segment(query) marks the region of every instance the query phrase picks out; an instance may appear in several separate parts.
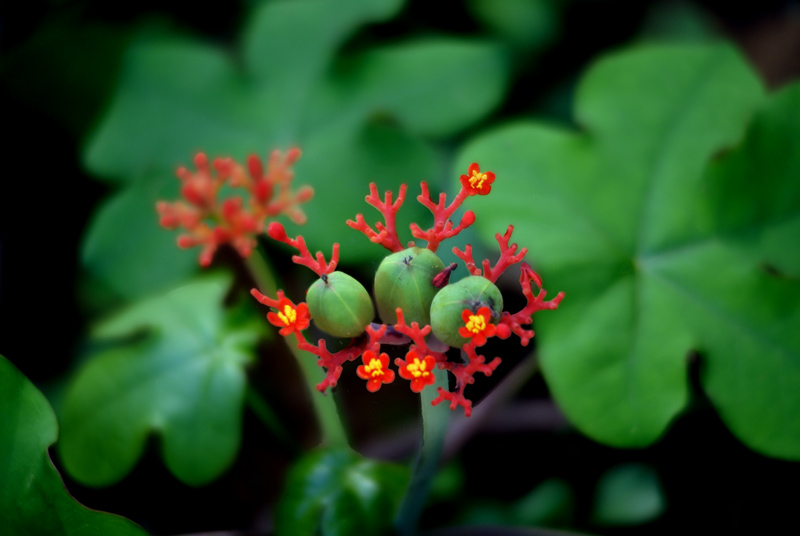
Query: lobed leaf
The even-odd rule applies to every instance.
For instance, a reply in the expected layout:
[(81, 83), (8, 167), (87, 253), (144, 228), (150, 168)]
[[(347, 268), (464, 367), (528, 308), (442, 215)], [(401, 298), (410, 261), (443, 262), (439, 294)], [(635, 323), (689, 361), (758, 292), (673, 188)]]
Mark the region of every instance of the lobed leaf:
[(499, 176), (486, 203), (495, 209), (491, 216), (478, 218), (477, 229), (486, 240), (511, 222), (516, 226), (515, 237), (527, 247), (548, 288), (568, 294), (557, 313), (537, 316), (543, 369), (554, 396), (577, 427), (597, 440), (617, 446), (643, 446), (657, 439), (688, 401), (687, 355), (696, 350), (705, 358), (704, 386), (731, 429), (748, 445), (770, 455), (800, 459), (800, 423), (795, 416), (800, 403), (800, 335), (796, 329), (800, 313), (800, 290), (796, 280), (798, 231), (798, 156), (798, 126), (797, 88), (775, 95), (757, 116), (743, 146), (720, 158), (720, 152), (739, 142), (764, 97), (760, 82), (735, 51), (724, 45), (701, 46), (652, 46), (626, 51), (600, 60), (590, 69), (578, 91), (575, 116), (585, 130), (578, 132), (532, 123), (510, 125), (473, 141), (463, 151), (459, 169), (476, 160)]
[(87, 484), (97, 486), (109, 485), (124, 477), (140, 457), (150, 434), (158, 434), (166, 466), (181, 480), (191, 485), (201, 485), (218, 477), (232, 462), (239, 448), (245, 385), (244, 367), (254, 359), (254, 348), (262, 326), (254, 315), (250, 322), (235, 311), (225, 311), (219, 306), (230, 284), (228, 278), (208, 277), (161, 296), (140, 301), (98, 327), (93, 334), (95, 341), (106, 341), (107, 348), (91, 358), (71, 382), (64, 399), (63, 434), (59, 448), (65, 467), (74, 477)]

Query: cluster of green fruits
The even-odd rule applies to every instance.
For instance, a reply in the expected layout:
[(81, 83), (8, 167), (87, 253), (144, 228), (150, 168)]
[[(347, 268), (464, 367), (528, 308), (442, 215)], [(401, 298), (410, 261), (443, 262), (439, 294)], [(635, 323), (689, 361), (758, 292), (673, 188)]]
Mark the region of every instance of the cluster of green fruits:
[[(463, 326), (462, 312), (467, 309), (474, 313), (486, 306), (492, 311), (492, 318), (499, 320), (503, 307), (503, 299), (498, 287), (484, 277), (471, 275), (453, 284), (436, 285), (438, 275), (445, 280), (450, 270), (434, 252), (421, 247), (411, 247), (387, 256), (381, 263), (376, 273), (374, 283), (374, 296), (381, 321), (387, 325), (397, 324), (396, 308), (401, 308), (407, 323), (417, 322), (421, 326), (430, 325), (435, 338), (449, 346), (460, 347), (469, 341), (458, 333)], [(342, 272), (324, 274), (308, 290), (307, 301), (311, 317), (322, 331), (337, 337), (355, 337), (361, 334), (374, 318), (374, 308), (369, 294), (363, 285), (352, 277)]]

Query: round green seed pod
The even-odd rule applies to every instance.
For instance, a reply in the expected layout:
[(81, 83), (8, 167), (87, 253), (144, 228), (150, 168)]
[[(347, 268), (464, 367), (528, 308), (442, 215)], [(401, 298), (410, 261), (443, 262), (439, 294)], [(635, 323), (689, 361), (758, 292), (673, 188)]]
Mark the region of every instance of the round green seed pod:
[(356, 337), (365, 331), (366, 326), (370, 324), (374, 316), (374, 309), (369, 294), (362, 284), (352, 277), (342, 272), (335, 271), (329, 274), (324, 275), (310, 287), (307, 293), (307, 302), (311, 316), (316, 325), (323, 331), (337, 337)]
[(413, 247), (387, 256), (381, 263), (376, 273), (374, 287), (374, 293), (379, 315), (385, 324), (393, 325), (397, 323), (396, 307), (402, 308), (405, 321), (409, 325), (413, 322), (418, 322), (421, 327), (430, 323), (430, 306), (439, 289), (433, 286), (433, 278), (444, 269), (444, 263), (436, 254), (425, 248)]
[(469, 341), (459, 334), (459, 329), (465, 325), (461, 315), (466, 308), (475, 313), (482, 307), (489, 307), (493, 312), (492, 317), (495, 324), (503, 310), (503, 300), (500, 291), (492, 282), (481, 276), (469, 276), (453, 284), (446, 286), (434, 297), (431, 308), (431, 323), (433, 335), (439, 340), (452, 347), (459, 347)]

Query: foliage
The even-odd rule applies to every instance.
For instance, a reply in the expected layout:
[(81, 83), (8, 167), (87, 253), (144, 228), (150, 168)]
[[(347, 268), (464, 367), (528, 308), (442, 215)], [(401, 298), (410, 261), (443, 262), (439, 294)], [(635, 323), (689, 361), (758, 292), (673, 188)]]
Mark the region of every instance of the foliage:
[(662, 491), (656, 474), (651, 467), (640, 464), (628, 464), (612, 468), (600, 478), (597, 486), (596, 499), (592, 515), (596, 523), (604, 525), (632, 525), (644, 523), (662, 514), (665, 508), (665, 503)]
[(296, 462), (288, 474), (284, 493), (276, 513), (276, 535), (303, 535), (322, 534), (333, 536), (354, 534), (379, 535), (391, 530), (392, 514), (397, 506), (408, 478), (408, 472), (404, 467), (365, 459), (351, 451), (335, 449), (312, 451)]
[(57, 441), (58, 429), (55, 413), (43, 394), (18, 370), (4, 357), (0, 355), (0, 438), (0, 483), (0, 515), (4, 533), (9, 535), (48, 536), (59, 534), (90, 536), (112, 535), (119, 536), (145, 536), (145, 532), (133, 523), (121, 517), (88, 509), (72, 498), (48, 455), (48, 447)]
[(795, 148), (800, 140), (800, 87), (794, 85), (764, 101), (762, 85), (738, 54), (727, 45), (643, 47), (604, 58), (587, 73), (578, 89), (575, 113), (581, 132), (531, 122), (508, 125), (471, 142), (463, 149), (460, 164), (478, 158), (505, 178), (488, 201), (496, 211), (477, 225), (486, 240), (498, 225), (520, 220), (519, 235), (529, 245), (546, 280), (568, 294), (565, 313), (540, 319), (542, 366), (550, 388), (572, 422), (593, 438), (617, 446), (644, 446), (657, 439), (688, 401), (687, 356), (697, 351), (703, 360), (702, 381), (722, 417), (743, 442), (771, 456), (800, 459), (800, 427), (795, 416), (800, 399), (800, 376), (795, 365), (800, 357), (800, 294), (797, 249), (790, 245), (800, 242), (800, 190), (796, 183), (800, 166)]
[(82, 481), (95, 486), (111, 484), (123, 478), (140, 457), (151, 432), (160, 435), (165, 463), (178, 478), (191, 485), (201, 485), (215, 479), (230, 465), (238, 451), (246, 381), (244, 368), (253, 361), (255, 345), (261, 332), (257, 318), (248, 307), (225, 312), (218, 307), (230, 286), (230, 278), (207, 277), (166, 294), (139, 302), (98, 326), (93, 333), (93, 339), (103, 346), (80, 371), (71, 383), (64, 402), (62, 439), (59, 443), (59, 451), (68, 471)]

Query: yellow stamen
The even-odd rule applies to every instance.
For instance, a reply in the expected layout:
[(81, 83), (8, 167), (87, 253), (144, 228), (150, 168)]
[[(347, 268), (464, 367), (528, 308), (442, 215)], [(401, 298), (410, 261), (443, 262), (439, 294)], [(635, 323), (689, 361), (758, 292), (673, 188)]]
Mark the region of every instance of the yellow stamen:
[(466, 324), (466, 329), (471, 332), (476, 334), (480, 333), (486, 329), (486, 325), (484, 317), (481, 315), (470, 315), (467, 323)]
[(374, 358), (370, 360), (369, 364), (365, 366), (365, 371), (373, 377), (381, 377), (384, 373), (380, 359)]
[(282, 322), (287, 326), (289, 326), (295, 323), (297, 317), (297, 313), (295, 309), (288, 305), (285, 305), (283, 312), (278, 312), (277, 315)]
[(426, 377), (431, 374), (426, 369), (426, 365), (424, 361), (420, 361), (420, 358), (415, 358), (413, 362), (408, 364), (407, 369), (410, 374), (416, 378), (422, 377)]
[(477, 171), (472, 171), (472, 175), (469, 179), (469, 184), (470, 182), (471, 187), (478, 189), (482, 189), (483, 183), (487, 180), (487, 176), (485, 173), (481, 173)]

